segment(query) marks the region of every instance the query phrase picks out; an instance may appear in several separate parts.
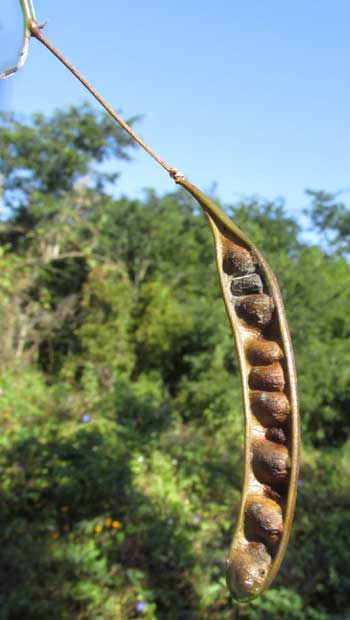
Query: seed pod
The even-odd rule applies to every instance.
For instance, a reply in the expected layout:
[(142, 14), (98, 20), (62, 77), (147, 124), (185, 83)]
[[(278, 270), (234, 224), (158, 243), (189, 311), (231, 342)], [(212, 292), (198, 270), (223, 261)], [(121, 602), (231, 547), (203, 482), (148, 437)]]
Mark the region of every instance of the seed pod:
[(275, 363), (268, 366), (260, 366), (252, 368), (249, 375), (249, 387), (253, 390), (279, 391), (283, 391), (285, 384), (283, 369), (279, 363)]
[(234, 598), (240, 601), (250, 600), (265, 590), (274, 578), (283, 557), (288, 541), (295, 504), (299, 462), (299, 423), (294, 360), (282, 299), (275, 277), (262, 255), (239, 229), (202, 192), (179, 175), (175, 180), (196, 198), (207, 216), (215, 241), (218, 272), (227, 312), (233, 329), (241, 372), (245, 412), (245, 444), (244, 475), (241, 505), (227, 564), (227, 584)]
[(252, 294), (240, 298), (236, 301), (235, 308), (238, 316), (243, 319), (249, 324), (259, 327), (266, 327), (271, 321), (274, 308), (274, 303), (270, 296), (263, 294)]
[[(118, 115), (112, 112), (109, 106), (75, 69), (70, 64), (40, 33), (41, 29), (30, 10), (26, 9), (26, 35), (31, 34), (43, 43), (75, 74), (98, 100), (132, 137), (169, 172), (173, 179), (196, 198), (207, 216), (214, 237), (220, 282), (227, 310), (235, 336), (242, 379), (246, 424), (246, 446), (244, 480), (240, 513), (228, 560), (227, 582), (232, 593), (240, 600), (249, 600), (264, 590), (276, 574), (287, 544), (294, 509), (299, 459), (299, 434), (295, 368), (289, 333), (280, 292), (274, 274), (260, 253), (240, 230), (197, 188), (188, 182), (177, 170), (172, 168), (144, 143)], [(288, 428), (288, 449), (284, 446), (263, 438), (264, 428), (259, 422), (258, 415), (254, 419), (249, 404), (249, 385), (247, 379), (250, 367), (247, 362), (245, 345), (252, 332), (262, 337), (267, 335), (264, 331), (269, 325), (269, 334), (281, 343), (284, 359), (285, 394), (289, 401), (290, 413)], [(264, 543), (256, 541), (247, 541), (244, 531), (245, 516), (258, 520), (257, 510), (245, 514), (244, 508), (247, 504), (247, 498), (258, 492), (263, 493), (267, 486), (274, 491), (276, 483), (283, 479), (287, 484), (279, 491), (285, 510), (283, 517), (282, 534), (272, 557)], [(253, 294), (247, 280), (233, 286), (233, 290), (238, 290), (238, 296), (232, 296), (232, 277), (253, 274), (256, 266), (263, 285)], [(260, 526), (266, 525), (269, 518), (260, 516)], [(21, 0), (23, 7), (32, 3)], [(256, 374), (260, 378), (265, 375), (259, 370)], [(249, 283), (257, 282), (256, 278)]]
[(262, 338), (254, 338), (248, 343), (247, 348), (247, 357), (249, 362), (253, 365), (258, 365), (271, 364), (274, 362), (280, 361), (283, 357), (283, 352), (278, 343), (273, 341), (266, 340)]
[(252, 391), (250, 393), (250, 400), (252, 411), (263, 427), (269, 427), (285, 423), (290, 414), (291, 410), (290, 403), (287, 397), (284, 393), (278, 392)]

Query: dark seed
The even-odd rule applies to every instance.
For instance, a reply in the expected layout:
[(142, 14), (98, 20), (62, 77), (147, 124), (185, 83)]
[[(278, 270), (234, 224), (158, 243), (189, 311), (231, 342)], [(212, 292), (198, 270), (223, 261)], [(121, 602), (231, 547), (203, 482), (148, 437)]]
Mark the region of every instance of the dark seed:
[(263, 290), (263, 284), (261, 279), (259, 275), (255, 273), (243, 276), (234, 278), (231, 284), (231, 291), (234, 296), (238, 296), (245, 295), (251, 293), (261, 293)]
[(249, 362), (253, 365), (258, 365), (269, 364), (280, 360), (284, 357), (283, 352), (277, 342), (256, 338), (249, 342), (247, 348), (247, 355)]
[(245, 547), (237, 549), (233, 556), (228, 560), (226, 576), (228, 587), (233, 594), (240, 600), (247, 601), (256, 595), (262, 587), (268, 573), (271, 563), (271, 558), (266, 549), (265, 545), (259, 542), (250, 542)]
[(264, 495), (269, 498), (275, 501), (276, 502), (280, 503), (282, 500), (280, 493), (279, 493), (271, 488), (269, 485), (264, 485), (263, 490), (264, 488)]
[(283, 369), (279, 363), (275, 363), (269, 366), (260, 366), (252, 368), (249, 375), (249, 387), (253, 389), (271, 391), (283, 391), (285, 384)]
[(287, 440), (287, 438), (283, 429), (281, 428), (274, 427), (268, 429), (265, 435), (266, 439), (273, 441), (277, 443), (285, 444)]
[(253, 413), (262, 425), (266, 427), (272, 427), (285, 422), (290, 414), (290, 405), (287, 396), (281, 392), (273, 392), (258, 391), (250, 393), (250, 400)]
[(252, 453), (252, 464), (255, 477), (262, 483), (273, 486), (283, 482), (288, 478), (290, 467), (290, 459), (287, 448), (285, 446), (266, 440), (260, 440), (253, 444)]
[(283, 529), (283, 524), (281, 507), (274, 501), (265, 497), (259, 496), (253, 497), (248, 499), (245, 511), (245, 533), (248, 540), (254, 540), (259, 539), (269, 544), (274, 544), (278, 542), (281, 536)]
[(254, 272), (255, 268), (254, 262), (252, 257), (249, 251), (243, 247), (233, 244), (232, 244), (231, 248), (225, 254), (223, 261), (223, 269), (226, 274), (231, 275), (238, 276), (248, 274)]
[(269, 324), (272, 318), (274, 307), (273, 301), (267, 294), (254, 294), (245, 296), (237, 300), (235, 306), (238, 316), (246, 321), (247, 323), (263, 327)]

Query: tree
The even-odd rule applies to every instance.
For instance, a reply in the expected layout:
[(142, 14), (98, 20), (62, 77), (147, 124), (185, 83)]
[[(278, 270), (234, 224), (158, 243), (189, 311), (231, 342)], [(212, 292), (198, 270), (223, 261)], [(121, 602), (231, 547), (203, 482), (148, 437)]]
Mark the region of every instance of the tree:
[[(212, 239), (206, 221), (191, 198), (181, 190), (161, 196), (149, 189), (141, 200), (114, 197), (101, 165), (114, 155), (128, 154), (128, 145), (110, 134), (104, 118), (85, 108), (55, 113), (51, 119), (39, 115), (26, 124), (9, 115), (3, 122), (0, 151), (8, 213), (1, 223), (0, 286), (0, 403), (1, 531), (0, 582), (1, 620), (46, 620), (51, 613), (59, 620), (131, 620), (139, 616), (149, 620), (226, 620), (234, 615), (223, 580), (223, 565), (240, 500), (242, 437), (242, 410), (237, 359), (217, 279)], [(350, 612), (347, 577), (349, 570), (348, 434), (349, 380), (349, 256), (301, 241), (299, 226), (279, 202), (247, 200), (226, 209), (266, 255), (280, 282), (294, 342), (299, 378), (304, 449), (297, 517), (291, 544), (277, 581), (264, 598), (240, 614), (248, 620), (279, 617), (321, 620)]]
[(342, 201), (338, 200), (339, 193), (331, 193), (319, 190), (308, 190), (307, 194), (311, 199), (311, 205), (306, 211), (310, 217), (313, 225), (323, 236), (326, 242), (327, 250), (331, 253), (336, 253), (349, 255), (350, 247), (350, 208)]

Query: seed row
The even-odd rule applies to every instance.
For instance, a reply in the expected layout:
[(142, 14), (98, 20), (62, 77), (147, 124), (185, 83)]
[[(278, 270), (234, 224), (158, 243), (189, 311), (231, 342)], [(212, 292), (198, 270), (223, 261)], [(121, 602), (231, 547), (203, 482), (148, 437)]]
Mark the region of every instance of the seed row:
[(224, 255), (222, 267), (225, 274), (229, 276), (231, 299), (238, 321), (238, 327), (245, 335), (245, 356), (250, 405), (253, 416), (249, 439), (250, 453), (250, 476), (243, 514), (242, 537), (228, 568), (228, 581), (240, 596), (252, 595), (260, 589), (267, 575), (278, 548), (284, 528), (283, 513), (288, 493), (288, 482), (290, 470), (290, 446), (289, 434), (290, 402), (285, 392), (286, 380), (283, 364), (284, 354), (281, 343), (271, 338), (271, 333), (276, 337), (274, 328), (274, 301), (253, 253), (240, 245), (231, 243)]
[(244, 477), (240, 510), (227, 562), (227, 584), (236, 601), (247, 602), (265, 590), (276, 575), (286, 548), (291, 528), (295, 504), (300, 450), (299, 418), (296, 373), (292, 346), (281, 294), (275, 276), (259, 250), (252, 245), (244, 233), (206, 196), (195, 186), (179, 174), (174, 179), (197, 200), (207, 217), (214, 238), (219, 278), (226, 308), (234, 333), (242, 380), (245, 420)]

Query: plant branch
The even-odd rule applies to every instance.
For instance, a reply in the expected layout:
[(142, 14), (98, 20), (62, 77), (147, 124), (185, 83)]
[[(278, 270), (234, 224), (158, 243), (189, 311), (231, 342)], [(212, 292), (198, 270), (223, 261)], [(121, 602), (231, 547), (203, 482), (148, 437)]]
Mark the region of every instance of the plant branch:
[(108, 103), (103, 98), (99, 93), (85, 78), (61, 53), (58, 49), (54, 47), (48, 39), (42, 33), (42, 27), (32, 18), (28, 25), (31, 35), (39, 41), (68, 68), (71, 73), (77, 78), (104, 108), (111, 116), (129, 135), (136, 142), (155, 160), (165, 169), (176, 182), (184, 176), (176, 169), (172, 167), (164, 160), (143, 141)]

